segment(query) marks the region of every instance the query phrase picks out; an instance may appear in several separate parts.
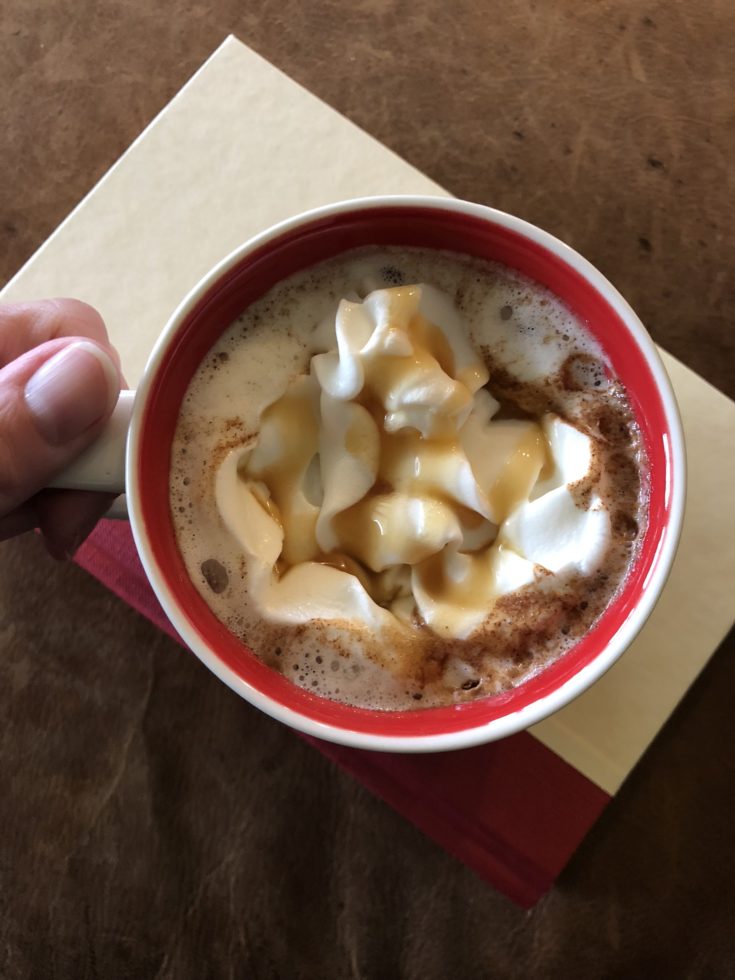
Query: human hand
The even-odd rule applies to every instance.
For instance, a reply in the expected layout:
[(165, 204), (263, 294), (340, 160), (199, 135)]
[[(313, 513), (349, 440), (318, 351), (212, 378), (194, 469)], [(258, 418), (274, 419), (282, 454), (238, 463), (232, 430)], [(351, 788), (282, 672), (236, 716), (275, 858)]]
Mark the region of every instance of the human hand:
[(57, 559), (72, 555), (113, 501), (109, 495), (81, 491), (44, 489), (50, 480), (97, 438), (115, 405), (121, 385), (118, 354), (110, 344), (102, 318), (92, 307), (70, 298), (0, 305), (0, 541), (38, 527), (49, 551)]

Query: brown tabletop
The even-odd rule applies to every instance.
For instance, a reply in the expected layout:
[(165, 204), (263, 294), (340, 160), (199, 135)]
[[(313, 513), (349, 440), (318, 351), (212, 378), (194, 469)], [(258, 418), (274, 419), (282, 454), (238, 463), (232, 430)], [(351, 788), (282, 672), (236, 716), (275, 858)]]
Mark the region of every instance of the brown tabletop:
[[(735, 975), (735, 843), (734, 638), (731, 634), (545, 899), (523, 913), (287, 730), (238, 699), (197, 662), (74, 565), (53, 564), (32, 535), (0, 547), (0, 977), (470, 978), (475, 977), (723, 977)], [(617, 0), (502, 3), (497, 0), (256, 0), (252, 2), (5, 0), (1, 24), (0, 280), (13, 274), (229, 31), (457, 195), (499, 207), (540, 225), (578, 248), (612, 280), (636, 308), (656, 340), (724, 392), (735, 397), (735, 245), (729, 215), (735, 195), (732, 66), (735, 47), (735, 8), (730, 0)]]

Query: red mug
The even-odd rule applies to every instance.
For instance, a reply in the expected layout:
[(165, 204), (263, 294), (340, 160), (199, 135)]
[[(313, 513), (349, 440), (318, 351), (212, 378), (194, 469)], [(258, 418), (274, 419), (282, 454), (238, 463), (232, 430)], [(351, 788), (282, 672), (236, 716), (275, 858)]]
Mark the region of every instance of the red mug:
[[(490, 208), (456, 200), (427, 197), (381, 197), (340, 202), (291, 218), (256, 236), (229, 255), (196, 286), (171, 317), (150, 358), (137, 393), (124, 392), (110, 427), (95, 447), (55, 485), (125, 491), (133, 536), (150, 583), (177, 632), (202, 661), (237, 693), (268, 714), (312, 736), (362, 748), (395, 751), (432, 751), (460, 748), (500, 738), (533, 725), (582, 693), (622, 655), (645, 623), (664, 586), (674, 558), (683, 519), (686, 475), (683, 433), (671, 386), (654, 344), (632, 309), (612, 285), (577, 252), (533, 225)], [(223, 332), (244, 309), (290, 275), (352, 249), (369, 245), (417, 247), (450, 251), (501, 263), (547, 287), (571, 309), (602, 347), (614, 373), (627, 390), (647, 455), (648, 523), (639, 552), (619, 592), (585, 636), (536, 675), (505, 692), (454, 706), (395, 711), (351, 707), (307, 692), (264, 664), (216, 618), (190, 579), (178, 549), (169, 504), (169, 474), (172, 443), (181, 401), (197, 368)]]

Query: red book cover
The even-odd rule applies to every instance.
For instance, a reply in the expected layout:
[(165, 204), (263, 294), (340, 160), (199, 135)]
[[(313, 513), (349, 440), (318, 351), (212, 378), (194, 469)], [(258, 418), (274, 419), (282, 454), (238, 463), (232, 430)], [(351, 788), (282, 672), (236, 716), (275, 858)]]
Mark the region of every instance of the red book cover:
[[(611, 797), (526, 731), (504, 740), (454, 752), (403, 755), (348, 748), (307, 737), (308, 742), (365, 785), (466, 865), (522, 906), (530, 907), (546, 892)], [(145, 577), (128, 525), (104, 520), (78, 553), (76, 561), (139, 612), (178, 640)]]

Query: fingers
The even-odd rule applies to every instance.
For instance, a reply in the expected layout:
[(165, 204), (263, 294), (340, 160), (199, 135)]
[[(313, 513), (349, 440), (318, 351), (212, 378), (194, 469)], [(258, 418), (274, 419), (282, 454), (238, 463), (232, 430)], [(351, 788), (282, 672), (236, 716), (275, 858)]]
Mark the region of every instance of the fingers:
[(41, 532), (48, 551), (54, 558), (61, 559), (71, 557), (93, 529), (115, 499), (114, 495), (78, 490), (56, 490), (46, 489), (37, 494), (32, 503), (35, 515), (35, 524)]
[(37, 527), (38, 519), (33, 501), (26, 501), (14, 510), (0, 518), (0, 542), (24, 533)]
[(48, 552), (55, 558), (60, 560), (72, 557), (113, 503), (116, 495), (77, 490), (44, 489), (0, 519), (0, 542), (37, 528), (41, 533)]
[(59, 558), (72, 553), (112, 503), (112, 496), (75, 491), (55, 491), (42, 489), (54, 473), (65, 466), (99, 434), (116, 400), (120, 385), (119, 357), (111, 345), (101, 316), (91, 307), (77, 300), (56, 299), (0, 306), (0, 540), (38, 526), (51, 553)]
[(74, 336), (88, 338), (109, 349), (117, 363), (117, 355), (110, 346), (106, 329), (100, 314), (89, 305), (75, 299), (52, 299), (28, 302), (0, 305), (0, 367), (8, 364), (23, 354), (48, 341)]
[[(73, 460), (100, 432), (117, 400), (121, 381), (118, 367), (106, 343), (76, 337), (50, 340), (20, 356), (0, 370), (0, 516), (7, 515), (47, 484), (53, 475)], [(0, 327), (0, 343), (10, 343)]]

